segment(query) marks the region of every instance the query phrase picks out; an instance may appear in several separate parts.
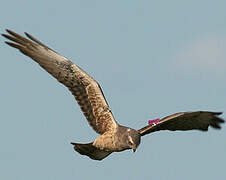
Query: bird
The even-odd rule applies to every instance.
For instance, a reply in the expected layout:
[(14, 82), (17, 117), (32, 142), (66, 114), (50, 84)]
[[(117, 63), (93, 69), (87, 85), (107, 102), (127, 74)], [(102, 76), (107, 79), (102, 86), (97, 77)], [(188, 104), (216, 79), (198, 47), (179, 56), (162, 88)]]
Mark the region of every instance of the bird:
[(185, 112), (181, 112), (170, 115), (161, 119), (157, 119), (149, 121), (149, 124), (144, 127), (137, 130), (132, 128), (120, 125), (115, 119), (101, 88), (98, 82), (81, 68), (65, 57), (53, 50), (31, 35), (25, 32), (26, 36), (22, 36), (10, 30), (6, 29), (6, 33), (1, 35), (9, 40), (4, 42), (12, 47), (17, 49), (22, 53), (32, 59), (37, 63), (61, 83), (67, 87), (74, 97), (87, 120), (90, 126), (100, 135), (93, 141), (89, 143), (78, 143), (72, 142), (75, 151), (94, 160), (102, 160), (114, 152), (119, 152), (131, 149), (135, 152), (139, 145), (143, 136), (154, 132), (163, 130), (176, 131), (176, 130), (181, 131), (196, 130), (207, 131), (209, 126), (219, 130), (224, 120), (218, 116), (222, 114), (222, 112), (201, 111)]

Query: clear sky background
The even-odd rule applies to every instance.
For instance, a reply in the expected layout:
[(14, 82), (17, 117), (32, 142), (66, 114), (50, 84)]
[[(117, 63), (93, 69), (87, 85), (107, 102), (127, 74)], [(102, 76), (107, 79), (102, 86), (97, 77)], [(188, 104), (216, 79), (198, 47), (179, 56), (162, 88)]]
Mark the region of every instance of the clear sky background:
[[(138, 129), (146, 125), (149, 120), (182, 111), (209, 110), (226, 112), (226, 1), (222, 0), (193, 0), (187, 1), (183, 0), (127, 1), (80, 0), (62, 1), (2, 0), (0, 10), (1, 34), (6, 27), (20, 33), (29, 32), (52, 48), (70, 59), (92, 75), (101, 85), (115, 117), (119, 123)], [(112, 154), (101, 162), (92, 160), (75, 152), (70, 144), (71, 141), (80, 142), (91, 142), (98, 136), (89, 126), (69, 91), (30, 59), (4, 44), (4, 38), (0, 37), (0, 64), (1, 68), (0, 75), (1, 88), (0, 99), (0, 179), (9, 180), (76, 180), (81, 179), (92, 180), (96, 179), (103, 180), (127, 179), (134, 180), (142, 179), (165, 180), (189, 180), (193, 179), (218, 180), (226, 178), (226, 125), (219, 131), (211, 129), (206, 133), (197, 131), (185, 132), (158, 132), (144, 137), (136, 153), (129, 151)], [(226, 118), (224, 113), (221, 118)]]

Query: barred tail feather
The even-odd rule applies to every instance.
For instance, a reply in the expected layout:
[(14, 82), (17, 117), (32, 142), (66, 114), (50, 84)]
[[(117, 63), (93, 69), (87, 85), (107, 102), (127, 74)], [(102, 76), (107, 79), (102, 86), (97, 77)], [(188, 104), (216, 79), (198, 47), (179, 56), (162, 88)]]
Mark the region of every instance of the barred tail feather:
[(101, 150), (97, 148), (94, 145), (93, 147), (93, 142), (85, 144), (75, 143), (73, 142), (70, 144), (74, 145), (74, 150), (81, 154), (81, 155), (85, 155), (89, 157), (94, 160), (101, 160), (103, 159), (112, 153), (113, 152), (105, 151)]

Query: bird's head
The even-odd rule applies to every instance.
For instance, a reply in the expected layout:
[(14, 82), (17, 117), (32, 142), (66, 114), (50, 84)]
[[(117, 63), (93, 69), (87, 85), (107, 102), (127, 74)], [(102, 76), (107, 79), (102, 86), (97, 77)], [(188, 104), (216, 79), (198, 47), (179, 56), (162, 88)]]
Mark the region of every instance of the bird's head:
[(127, 129), (127, 144), (129, 148), (133, 149), (134, 153), (135, 152), (140, 143), (141, 138), (140, 133), (133, 129), (129, 129), (131, 128)]

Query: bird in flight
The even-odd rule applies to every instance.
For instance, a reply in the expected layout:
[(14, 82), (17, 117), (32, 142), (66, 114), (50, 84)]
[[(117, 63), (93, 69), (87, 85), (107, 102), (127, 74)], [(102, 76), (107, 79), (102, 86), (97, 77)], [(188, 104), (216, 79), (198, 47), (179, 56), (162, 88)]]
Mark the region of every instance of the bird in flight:
[(168, 130), (172, 131), (179, 130), (183, 131), (196, 129), (197, 130), (207, 131), (209, 126), (210, 126), (216, 129), (221, 129), (220, 123), (225, 121), (217, 116), (223, 114), (220, 112), (199, 111), (193, 112), (180, 112), (160, 119), (150, 120), (148, 125), (142, 128), (137, 130), (120, 125), (115, 119), (106, 100), (98, 82), (78, 66), (68, 59), (48, 47), (31, 35), (25, 32), (26, 38), (12, 31), (7, 29), (7, 34), (1, 34), (10, 41), (6, 41), (6, 44), (17, 49), (25, 55), (31, 58), (61, 83), (65, 85), (70, 91), (79, 105), (84, 115), (93, 129), (100, 135), (93, 142), (84, 144), (80, 143), (70, 143), (74, 146), (74, 150), (83, 155), (85, 155), (95, 160), (101, 160), (114, 152), (118, 152), (131, 149), (135, 152), (141, 141), (141, 137), (153, 132), (163, 130)]

